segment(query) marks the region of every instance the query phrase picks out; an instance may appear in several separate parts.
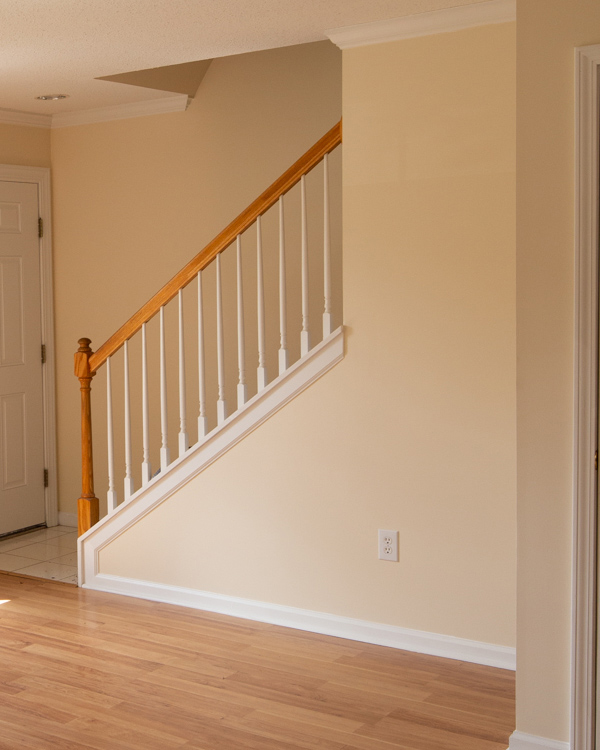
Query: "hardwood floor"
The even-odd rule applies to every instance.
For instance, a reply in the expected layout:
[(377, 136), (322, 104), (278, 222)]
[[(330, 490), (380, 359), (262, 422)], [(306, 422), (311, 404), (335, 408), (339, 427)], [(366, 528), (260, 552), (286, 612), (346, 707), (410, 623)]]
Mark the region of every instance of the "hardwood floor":
[(0, 750), (122, 750), (134, 748), (148, 750), (299, 750), (506, 750), (514, 724), (514, 673), (472, 664), (422, 655), (176, 607), (83, 590), (66, 584), (0, 574), (0, 611)]

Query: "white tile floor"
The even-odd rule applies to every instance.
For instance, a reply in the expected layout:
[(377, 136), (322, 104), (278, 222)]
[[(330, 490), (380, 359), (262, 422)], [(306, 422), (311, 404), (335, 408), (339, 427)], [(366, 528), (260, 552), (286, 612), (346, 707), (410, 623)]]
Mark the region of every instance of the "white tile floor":
[(71, 527), (63, 526), (56, 526), (49, 528), (36, 530), (12, 537), (0, 541), (0, 571), (6, 571), (77, 584), (77, 555), (76, 550), (77, 530)]

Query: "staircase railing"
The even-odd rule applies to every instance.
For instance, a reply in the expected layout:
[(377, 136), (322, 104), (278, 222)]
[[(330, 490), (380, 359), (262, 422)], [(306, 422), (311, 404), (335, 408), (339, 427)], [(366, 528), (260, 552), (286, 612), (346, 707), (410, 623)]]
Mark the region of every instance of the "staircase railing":
[(219, 234), (103, 344), (94, 353), (87, 338), (80, 339), (75, 358), (75, 375), (80, 380), (81, 400), (82, 473), (82, 494), (78, 501), (78, 532), (83, 534), (99, 520), (99, 499), (95, 496), (93, 467), (91, 381), (102, 366), (106, 365), (107, 459), (108, 478), (107, 505), (110, 514), (118, 505), (115, 477), (111, 357), (123, 349), (124, 415), (124, 501), (128, 500), (134, 492), (132, 472), (132, 443), (129, 360), (129, 341), (141, 330), (142, 430), (142, 450), (141, 483), (143, 487), (152, 477), (150, 462), (147, 325), (155, 316), (159, 315), (160, 359), (160, 471), (165, 471), (171, 462), (168, 441), (167, 370), (165, 306), (178, 296), (178, 314), (179, 456), (189, 449), (186, 416), (186, 376), (183, 290), (195, 279), (198, 284), (198, 443), (208, 434), (204, 340), (205, 333), (202, 272), (215, 260), (216, 270), (217, 426), (226, 420), (224, 323), (221, 254), (234, 243), (236, 247), (237, 309), (237, 409), (247, 402), (244, 335), (245, 321), (242, 275), (242, 234), (256, 224), (257, 342), (258, 348), (257, 391), (267, 386), (265, 315), (265, 283), (263, 269), (263, 235), (261, 217), (278, 203), (278, 297), (279, 337), (278, 362), (279, 376), (289, 368), (289, 350), (287, 340), (286, 258), (283, 196), (300, 183), (301, 312), (300, 357), (306, 356), (311, 348), (311, 333), (309, 323), (309, 238), (306, 175), (323, 161), (323, 313), (323, 339), (332, 333), (332, 277), (329, 169), (328, 156), (342, 141), (341, 121), (331, 129)]

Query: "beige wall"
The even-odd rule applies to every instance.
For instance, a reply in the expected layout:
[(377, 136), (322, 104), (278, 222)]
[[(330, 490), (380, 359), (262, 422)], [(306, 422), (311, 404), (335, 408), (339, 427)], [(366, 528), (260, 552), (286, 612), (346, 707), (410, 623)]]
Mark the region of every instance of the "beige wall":
[[(59, 508), (74, 513), (80, 491), (79, 404), (78, 386), (72, 371), (73, 353), (81, 336), (90, 337), (95, 349), (230, 221), (341, 117), (341, 52), (329, 41), (214, 60), (187, 112), (52, 130), (52, 147), (54, 198), (59, 486)], [(176, 456), (177, 376), (171, 377), (172, 452)], [(104, 499), (105, 476), (102, 451), (97, 450), (97, 493)], [(94, 415), (97, 446), (105, 446), (105, 416), (99, 411)], [(100, 407), (104, 398), (103, 373), (94, 380), (93, 403)], [(190, 428), (193, 432), (198, 399), (190, 396)], [(134, 389), (134, 420), (139, 423), (139, 388)], [(214, 277), (209, 276), (206, 294), (214, 294)], [(188, 324), (192, 333), (194, 314), (190, 300)], [(169, 350), (169, 359), (176, 365), (176, 350)], [(177, 334), (169, 336), (169, 345), (177, 345)], [(189, 372), (190, 383), (198, 382), (193, 369)], [(114, 392), (123, 393), (117, 382)]]
[(23, 166), (50, 167), (50, 152), (51, 130), (47, 129), (27, 126), (0, 124), (0, 163)]
[[(515, 642), (515, 399), (514, 82), (514, 23), (351, 50), (344, 53), (344, 317), (348, 333), (346, 360), (100, 554), (103, 572), (355, 617), (510, 646)], [(400, 529), (400, 564), (376, 560), (377, 528)]]
[(574, 47), (600, 42), (600, 5), (594, 0), (521, 0), (517, 3), (518, 55), (518, 124), (517, 133), (518, 173), (517, 263), (518, 375), (518, 518), (519, 538), (517, 728), (524, 732), (564, 741), (569, 737), (571, 577), (573, 394), (574, 176)]

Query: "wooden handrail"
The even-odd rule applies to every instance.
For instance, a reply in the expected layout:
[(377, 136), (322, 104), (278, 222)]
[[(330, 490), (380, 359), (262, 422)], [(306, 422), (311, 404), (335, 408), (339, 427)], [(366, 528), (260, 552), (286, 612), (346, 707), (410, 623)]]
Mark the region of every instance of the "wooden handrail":
[(233, 221), (198, 253), (194, 258), (145, 304), (113, 335), (89, 357), (89, 369), (95, 371), (147, 322), (184, 287), (221, 252), (225, 249), (259, 217), (263, 214), (320, 162), (324, 156), (342, 143), (342, 125), (341, 120), (316, 143)]

